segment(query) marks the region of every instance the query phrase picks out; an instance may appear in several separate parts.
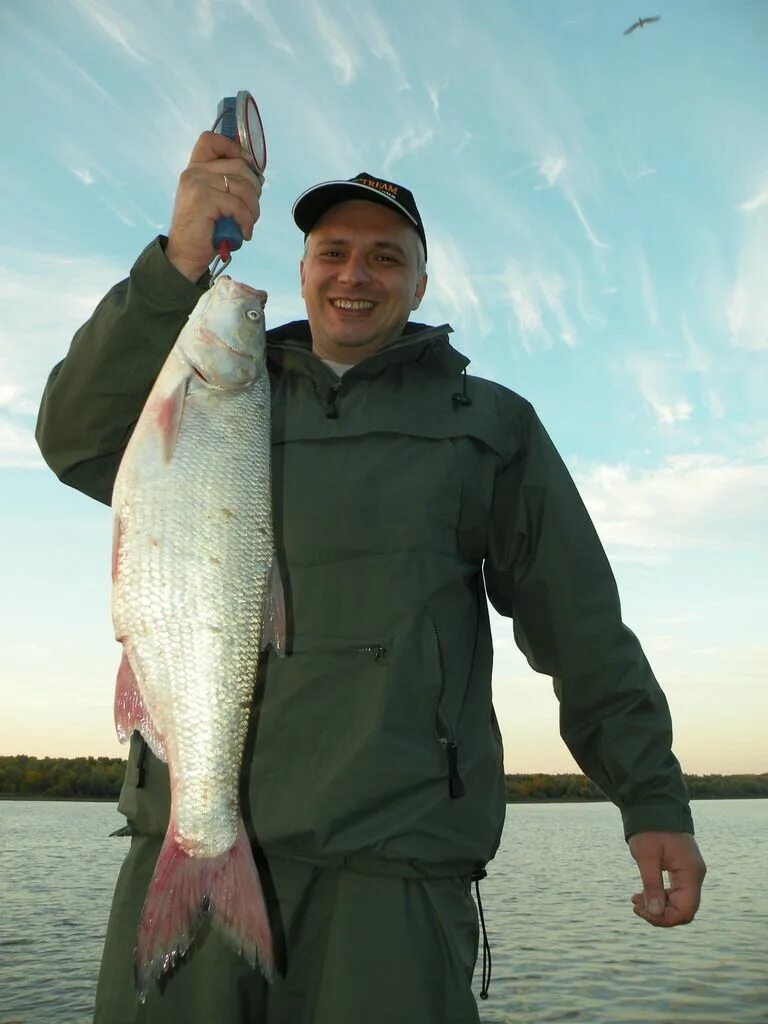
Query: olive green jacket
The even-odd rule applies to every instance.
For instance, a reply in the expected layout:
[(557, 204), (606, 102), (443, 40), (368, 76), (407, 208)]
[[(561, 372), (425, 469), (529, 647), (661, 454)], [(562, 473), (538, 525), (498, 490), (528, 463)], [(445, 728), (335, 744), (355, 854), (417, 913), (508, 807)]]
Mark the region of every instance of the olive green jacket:
[[(287, 594), (288, 656), (266, 656), (259, 677), (243, 787), (245, 817), (267, 854), (346, 862), (365, 870), (437, 874), (474, 869), (495, 855), (503, 824), (505, 801), (501, 739), (491, 699), (492, 647), (486, 596), (500, 613), (513, 618), (517, 642), (534, 669), (552, 677), (560, 704), (561, 734), (579, 765), (622, 811), (625, 835), (649, 829), (692, 831), (686, 787), (672, 749), (668, 706), (635, 636), (622, 623), (615, 581), (595, 530), (564, 464), (528, 402), (496, 383), (464, 374), (468, 361), (448, 344), (449, 328), (409, 324), (402, 338), (338, 377), (312, 354), (308, 325), (303, 320), (268, 332), (273, 395), (274, 525)], [(53, 369), (43, 397), (36, 437), (50, 466), (64, 482), (107, 504), (122, 453), (156, 375), (205, 285), (189, 283), (167, 263), (159, 239), (146, 248), (127, 280), (114, 287), (75, 336), (67, 358)], [(167, 771), (135, 735), (120, 805), (135, 832), (164, 833), (168, 811)]]

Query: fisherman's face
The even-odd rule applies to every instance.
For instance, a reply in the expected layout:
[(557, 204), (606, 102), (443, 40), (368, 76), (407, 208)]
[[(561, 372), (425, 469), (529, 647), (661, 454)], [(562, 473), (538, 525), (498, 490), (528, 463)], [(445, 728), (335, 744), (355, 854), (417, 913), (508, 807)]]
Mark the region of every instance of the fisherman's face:
[(417, 308), (426, 289), (427, 275), (420, 272), (420, 242), (416, 233), (402, 216), (378, 203), (355, 200), (334, 205), (317, 221), (308, 238), (305, 256), (300, 265), (301, 286), (313, 340), (313, 351), (320, 357), (351, 364), (360, 361), (401, 336), (411, 311)]

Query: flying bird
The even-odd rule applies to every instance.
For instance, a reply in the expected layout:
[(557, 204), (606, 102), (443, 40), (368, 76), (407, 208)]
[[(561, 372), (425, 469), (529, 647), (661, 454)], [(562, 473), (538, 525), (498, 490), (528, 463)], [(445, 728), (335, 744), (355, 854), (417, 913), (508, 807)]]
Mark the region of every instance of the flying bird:
[(653, 17), (644, 18), (640, 17), (634, 24), (624, 31), (625, 35), (629, 34), (639, 27), (642, 28), (647, 24), (661, 20), (661, 16), (651, 16)]

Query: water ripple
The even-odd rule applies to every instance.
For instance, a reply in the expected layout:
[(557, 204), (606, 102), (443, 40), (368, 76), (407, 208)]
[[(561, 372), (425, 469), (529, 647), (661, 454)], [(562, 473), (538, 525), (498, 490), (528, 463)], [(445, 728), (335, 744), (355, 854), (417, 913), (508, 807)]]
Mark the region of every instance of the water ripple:
[[(765, 893), (765, 852), (756, 838), (768, 834), (768, 800), (697, 802), (694, 806), (698, 837), (709, 866), (702, 907), (693, 925), (673, 930), (652, 929), (632, 914), (629, 896), (638, 888), (636, 869), (623, 842), (617, 812), (605, 804), (510, 806), (502, 847), (480, 889), (494, 958), (489, 1001), (479, 1004), (484, 1024), (768, 1024), (768, 973), (764, 954), (768, 923), (768, 899)], [(0, 901), (0, 1024), (86, 1024), (90, 1021), (96, 977), (114, 883), (128, 840), (107, 837), (122, 821), (111, 803), (0, 802)]]

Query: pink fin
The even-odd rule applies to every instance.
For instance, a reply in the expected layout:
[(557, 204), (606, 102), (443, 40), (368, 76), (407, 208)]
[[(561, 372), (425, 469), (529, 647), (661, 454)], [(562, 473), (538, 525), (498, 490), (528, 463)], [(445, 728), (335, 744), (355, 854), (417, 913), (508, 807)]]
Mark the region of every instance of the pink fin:
[(155, 755), (163, 761), (167, 761), (165, 743), (161, 734), (154, 724), (144, 702), (124, 645), (117, 677), (114, 706), (114, 715), (117, 734), (121, 743), (125, 743), (135, 729), (140, 731)]
[(192, 857), (176, 841), (172, 817), (155, 869), (139, 922), (135, 955), (136, 986), (141, 998), (145, 997), (153, 978), (159, 979), (185, 956), (203, 919), (209, 914), (213, 925), (227, 940), (235, 951), (254, 967), (258, 963), (267, 980), (272, 980), (274, 969), (271, 932), (261, 884), (244, 826), (240, 820), (235, 845), (223, 854), (213, 858)]
[(271, 643), (276, 653), (281, 656), (285, 654), (286, 618), (284, 590), (279, 565), (274, 556), (270, 572), (263, 622), (264, 622), (261, 646), (264, 650)]
[(166, 463), (170, 462), (174, 451), (182, 417), (184, 404), (189, 384), (189, 376), (184, 376), (174, 390), (157, 405), (157, 422), (163, 438), (164, 455)]

